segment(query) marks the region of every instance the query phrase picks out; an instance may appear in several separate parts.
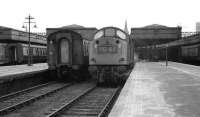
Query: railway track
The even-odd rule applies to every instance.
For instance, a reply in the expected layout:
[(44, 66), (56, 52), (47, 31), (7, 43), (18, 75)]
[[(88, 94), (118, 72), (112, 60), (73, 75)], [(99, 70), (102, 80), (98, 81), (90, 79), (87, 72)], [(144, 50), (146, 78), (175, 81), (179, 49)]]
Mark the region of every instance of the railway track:
[(40, 85), (33, 87), (20, 91), (13, 93), (0, 97), (0, 115), (3, 115), (12, 111), (18, 108), (20, 108), (24, 106), (41, 98), (45, 96), (60, 90), (71, 85), (71, 84), (58, 83), (54, 82), (49, 82), (51, 83), (48, 83)]
[(34, 99), (34, 101), (26, 104), (20, 107), (15, 107), (12, 111), (8, 111), (5, 113), (0, 114), (3, 115), (5, 117), (44, 117), (54, 112), (56, 108), (58, 108), (69, 102), (75, 98), (78, 97), (84, 93), (87, 92), (92, 89), (95, 85), (95, 83), (87, 82), (83, 82), (81, 83), (74, 83), (73, 85), (67, 86), (66, 87), (59, 90), (54, 93), (49, 94), (42, 97), (43, 98)]
[(3, 97), (2, 100), (0, 97), (0, 116), (9, 117), (39, 117), (70, 116), (68, 117), (75, 116), (100, 116), (104, 116), (108, 113), (110, 106), (115, 99), (117, 95), (118, 93), (119, 95), (119, 88), (110, 88), (96, 87), (95, 83), (91, 82), (82, 82), (84, 83), (79, 83), (71, 85), (70, 84), (58, 83), (44, 84), (44, 86), (40, 86), (33, 88), (35, 90), (29, 89), (26, 91), (19, 92), (15, 94), (8, 96)]
[(109, 88), (95, 87), (90, 90), (75, 98), (69, 102), (58, 108), (55, 108), (54, 111), (49, 115), (45, 117), (89, 117), (102, 117), (107, 116), (108, 113), (114, 101), (118, 95), (120, 90), (120, 88)]

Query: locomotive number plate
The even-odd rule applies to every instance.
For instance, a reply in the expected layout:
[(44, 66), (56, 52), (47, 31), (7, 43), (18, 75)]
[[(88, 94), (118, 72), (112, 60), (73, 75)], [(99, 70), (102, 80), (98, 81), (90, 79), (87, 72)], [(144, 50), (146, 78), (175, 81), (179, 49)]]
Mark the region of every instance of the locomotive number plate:
[(117, 46), (99, 46), (97, 50), (99, 54), (110, 53), (117, 53)]

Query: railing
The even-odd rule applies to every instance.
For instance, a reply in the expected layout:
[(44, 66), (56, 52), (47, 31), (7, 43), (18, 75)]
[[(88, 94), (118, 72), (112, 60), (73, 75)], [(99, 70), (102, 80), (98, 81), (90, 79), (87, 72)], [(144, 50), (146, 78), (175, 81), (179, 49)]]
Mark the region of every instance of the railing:
[(191, 39), (188, 37), (200, 37), (200, 32), (182, 32), (181, 36), (183, 40), (184, 39)]
[[(11, 34), (7, 33), (0, 33), (0, 38), (9, 37), (14, 37), (18, 39), (22, 38), (21, 39), (27, 38), (28, 41), (28, 33), (24, 32), (23, 33), (19, 32), (21, 33), (15, 33)], [(43, 35), (34, 33), (31, 33), (30, 36), (31, 39), (40, 40), (46, 41), (46, 36), (43, 32)]]

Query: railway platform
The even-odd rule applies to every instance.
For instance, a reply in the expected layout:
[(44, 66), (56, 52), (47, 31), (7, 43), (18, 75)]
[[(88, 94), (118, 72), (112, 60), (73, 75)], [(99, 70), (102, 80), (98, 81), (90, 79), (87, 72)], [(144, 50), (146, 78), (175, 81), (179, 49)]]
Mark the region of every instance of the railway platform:
[(20, 90), (22, 90), (29, 87), (40, 84), (46, 82), (49, 80), (47, 76), (46, 78), (45, 75), (47, 75), (48, 71), (47, 73), (48, 65), (45, 63), (40, 63), (38, 64), (33, 64), (32, 66), (22, 65), (5, 66), (1, 66), (0, 69), (0, 96), (13, 92)]
[(1, 66), (0, 69), (0, 82), (7, 79), (12, 79), (14, 77), (20, 76), (28, 74), (32, 74), (46, 71), (48, 68), (48, 67), (47, 63), (37, 63), (39, 64), (34, 64), (31, 66), (23, 65), (19, 65), (5, 66)]
[(200, 96), (200, 67), (191, 65), (181, 64), (182, 63), (169, 62), (167, 67), (164, 62), (140, 62), (136, 64), (134, 69), (130, 75), (109, 115), (109, 117), (200, 117), (200, 102), (199, 104)]

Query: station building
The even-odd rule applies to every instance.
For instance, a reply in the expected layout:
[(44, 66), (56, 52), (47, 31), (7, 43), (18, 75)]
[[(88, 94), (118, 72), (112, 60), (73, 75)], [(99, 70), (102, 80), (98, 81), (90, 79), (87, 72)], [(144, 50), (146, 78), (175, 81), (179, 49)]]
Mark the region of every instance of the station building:
[[(96, 27), (85, 27), (80, 25), (74, 24), (70, 25), (64, 26), (57, 28), (48, 28), (46, 29), (47, 35), (47, 37), (51, 34), (58, 31), (65, 30), (65, 29), (71, 31), (75, 32), (81, 35), (81, 37), (83, 40), (83, 46), (84, 44), (83, 49), (84, 55), (89, 55), (89, 52), (88, 47), (90, 42), (93, 38), (94, 33), (98, 30), (97, 29)], [(57, 35), (60, 36), (62, 36), (62, 34)], [(90, 58), (85, 58), (88, 59)]]
[[(23, 52), (23, 54), (28, 53), (29, 34), (28, 32), (19, 30), (16, 29), (3, 26), (0, 26), (0, 65), (3, 64), (7, 63), (9, 61), (13, 59), (11, 58), (17, 59), (17, 56), (21, 54)], [(30, 33), (30, 43), (31, 45), (46, 46), (47, 43), (46, 38), (46, 33)], [(15, 48), (19, 48), (18, 44), (23, 44), (23, 51), (18, 51), (19, 50)], [(45, 50), (43, 49), (38, 49), (39, 52), (44, 53), (45, 53)]]
[(180, 39), (181, 39), (181, 27), (169, 27), (161, 25), (156, 24), (152, 24), (144, 27), (136, 28), (131, 28), (131, 38), (135, 41), (135, 45), (136, 47), (140, 47), (154, 45), (165, 43), (173, 41)]
[(66, 29), (71, 30), (78, 33), (82, 36), (82, 38), (89, 40), (92, 40), (93, 36), (93, 35), (97, 30), (97, 28), (95, 27), (85, 27), (80, 25), (74, 24), (70, 25), (64, 26), (57, 28), (48, 28), (46, 29), (47, 35), (48, 38), (48, 35), (59, 30)]
[[(12, 28), (1, 26), (0, 27), (0, 43), (18, 43), (16, 42), (20, 43), (18, 42), (23, 43), (27, 43), (29, 40), (29, 33), (24, 31), (18, 30)], [(34, 44), (37, 44), (46, 45), (47, 41), (46, 43), (46, 33), (30, 33), (30, 42)]]

